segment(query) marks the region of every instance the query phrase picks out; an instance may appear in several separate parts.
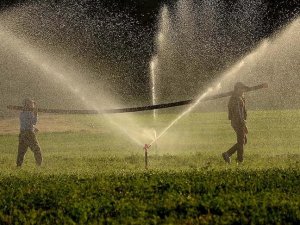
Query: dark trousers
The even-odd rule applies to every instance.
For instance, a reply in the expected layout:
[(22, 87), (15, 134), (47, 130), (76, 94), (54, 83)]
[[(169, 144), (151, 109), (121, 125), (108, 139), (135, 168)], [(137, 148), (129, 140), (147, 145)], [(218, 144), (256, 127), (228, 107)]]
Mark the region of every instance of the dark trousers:
[(25, 154), (26, 154), (28, 147), (31, 149), (34, 154), (35, 160), (37, 165), (40, 166), (42, 162), (41, 148), (40, 147), (35, 134), (34, 131), (21, 131), (19, 135), (19, 142), (17, 160), (17, 166), (21, 166), (23, 162)]
[(230, 148), (226, 153), (227, 153), (229, 157), (233, 155), (236, 151), (237, 153), (237, 161), (239, 162), (243, 162), (244, 148), (244, 146), (247, 142), (247, 138), (246, 133), (244, 128), (245, 127), (238, 124), (231, 123), (232, 126), (236, 134), (237, 138), (237, 143)]

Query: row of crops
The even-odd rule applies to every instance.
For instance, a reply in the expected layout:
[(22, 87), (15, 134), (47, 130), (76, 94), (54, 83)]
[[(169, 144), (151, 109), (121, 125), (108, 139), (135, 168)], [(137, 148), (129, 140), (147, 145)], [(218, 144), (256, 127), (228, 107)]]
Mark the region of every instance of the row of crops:
[(120, 173), (99, 174), (98, 176), (87, 177), (60, 175), (24, 174), (20, 176), (0, 177), (0, 224), (217, 224), (300, 224), (300, 171), (296, 167), (288, 169), (246, 170), (240, 169), (217, 171), (212, 170), (208, 171), (200, 170), (165, 172), (153, 171), (133, 173), (128, 172)]

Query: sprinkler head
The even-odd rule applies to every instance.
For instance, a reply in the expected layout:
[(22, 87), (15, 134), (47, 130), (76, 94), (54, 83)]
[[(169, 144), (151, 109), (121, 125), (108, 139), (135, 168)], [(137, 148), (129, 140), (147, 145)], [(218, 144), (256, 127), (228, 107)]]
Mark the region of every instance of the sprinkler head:
[(152, 145), (145, 144), (143, 148), (146, 152), (151, 146)]

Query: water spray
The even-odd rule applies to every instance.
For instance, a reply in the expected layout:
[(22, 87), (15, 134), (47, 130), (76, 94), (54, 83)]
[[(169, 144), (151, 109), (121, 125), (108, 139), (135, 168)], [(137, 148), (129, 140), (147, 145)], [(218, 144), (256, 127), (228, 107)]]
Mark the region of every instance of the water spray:
[[(156, 77), (155, 79), (156, 74), (156, 70), (158, 62), (158, 60), (157, 56), (154, 56), (151, 61), (150, 63), (150, 67), (151, 83), (151, 88), (152, 100), (152, 104), (155, 105), (156, 103)], [(153, 110), (153, 118), (155, 121), (156, 117), (156, 112), (157, 111)]]
[[(65, 89), (67, 89), (75, 96), (87, 106), (92, 108), (95, 110), (87, 110), (89, 111), (81, 110), (72, 110), (50, 109), (37, 109), (38, 112), (46, 113), (67, 114), (98, 114), (99, 110), (101, 110), (94, 100), (92, 101), (89, 96), (92, 92), (91, 93), (92, 87), (87, 87), (90, 89), (83, 89), (81, 84), (83, 80), (76, 76), (78, 72), (74, 71), (67, 71), (59, 64), (50, 57), (41, 53), (43, 49), (40, 49), (29, 44), (25, 41), (17, 37), (3, 26), (0, 20), (0, 43), (4, 45), (9, 48), (11, 52), (17, 53), (20, 59), (24, 60), (36, 68), (38, 68), (43, 76), (49, 75), (53, 78), (59, 83), (63, 84)], [(136, 138), (136, 134), (134, 134), (127, 129), (123, 126), (113, 120), (111, 117), (107, 116), (108, 121), (115, 127), (124, 134), (130, 138), (134, 142), (140, 146), (143, 145), (141, 141)], [(23, 106), (8, 106), (8, 109), (23, 111)], [(79, 80), (73, 78), (77, 77)], [(133, 121), (128, 121), (129, 123)]]
[[(210, 89), (202, 95), (196, 100), (191, 100), (183, 101), (181, 102), (186, 102), (191, 101), (189, 104), (193, 103), (193, 105), (185, 111), (178, 117), (167, 127), (149, 144), (145, 144), (144, 146), (144, 150), (147, 151), (148, 151), (151, 146), (155, 143), (156, 143), (158, 139), (162, 137), (171, 127), (185, 115), (189, 112), (200, 102), (211, 100), (220, 99), (218, 98), (228, 97), (232, 95), (233, 93), (233, 91), (222, 93), (214, 95), (207, 95), (214, 89)], [(268, 84), (266, 83), (262, 83), (262, 84), (246, 88), (248, 89), (246, 90), (244, 91), (247, 92), (258, 90), (264, 88), (268, 88)], [(145, 154), (145, 163), (146, 161), (146, 152)]]

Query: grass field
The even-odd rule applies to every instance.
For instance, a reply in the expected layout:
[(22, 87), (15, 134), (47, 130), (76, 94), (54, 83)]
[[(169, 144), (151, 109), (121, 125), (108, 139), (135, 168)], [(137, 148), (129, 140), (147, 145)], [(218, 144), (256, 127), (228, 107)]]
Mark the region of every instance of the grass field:
[[(249, 132), (244, 164), (238, 167), (234, 162), (228, 166), (222, 161), (221, 153), (229, 148), (235, 141), (235, 135), (230, 126), (225, 113), (191, 113), (180, 121), (149, 150), (149, 171), (144, 169), (144, 153), (141, 146), (130, 140), (126, 134), (116, 131), (104, 116), (75, 116), (41, 115), (39, 124), (40, 132), (38, 136), (42, 149), (44, 160), (42, 168), (35, 168), (33, 154), (28, 150), (22, 169), (15, 169), (18, 140), (18, 119), (0, 120), (1, 136), (0, 157), (0, 224), (104, 224), (257, 224), (300, 224), (300, 110), (286, 110), (284, 111), (250, 111), (248, 121)], [(135, 114), (135, 120), (143, 127), (137, 133), (149, 132), (153, 123), (151, 114)], [(177, 115), (165, 113), (160, 115), (154, 126), (158, 133)], [(129, 133), (134, 129), (133, 124), (127, 124)], [(144, 138), (141, 143), (149, 143), (150, 139)], [(119, 115), (114, 119), (119, 120), (123, 115)]]

